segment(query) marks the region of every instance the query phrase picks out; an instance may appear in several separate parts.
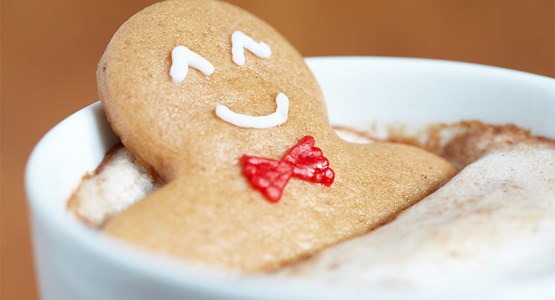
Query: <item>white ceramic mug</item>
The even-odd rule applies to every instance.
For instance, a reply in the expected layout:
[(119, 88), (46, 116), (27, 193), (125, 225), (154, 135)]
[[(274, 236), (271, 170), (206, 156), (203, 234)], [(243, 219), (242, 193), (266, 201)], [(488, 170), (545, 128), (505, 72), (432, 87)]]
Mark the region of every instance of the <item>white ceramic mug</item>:
[[(77, 112), (60, 123), (47, 133), (35, 148), (28, 162), (26, 173), (26, 185), (31, 217), (35, 258), (41, 298), (45, 300), (198, 299), (345, 299), (342, 291), (318, 291), (300, 287), (264, 285), (240, 279), (226, 279), (208, 274), (198, 274), (183, 263), (159, 257), (123, 244), (85, 226), (66, 211), (67, 200), (85, 173), (94, 170), (105, 154), (117, 141), (106, 120), (100, 104), (95, 103)], [(419, 59), (366, 57), (329, 57), (306, 59), (324, 91), (331, 123), (365, 130), (374, 122), (385, 124), (400, 122), (416, 128), (429, 123), (459, 121), (465, 119), (476, 119), (490, 123), (513, 123), (525, 128), (530, 128), (534, 134), (555, 138), (555, 79), (499, 68), (462, 63)], [(528, 289), (524, 288), (499, 297), (516, 297), (527, 295)], [(373, 298), (373, 295), (353, 293), (352, 298)], [(542, 285), (530, 288), (541, 293)]]

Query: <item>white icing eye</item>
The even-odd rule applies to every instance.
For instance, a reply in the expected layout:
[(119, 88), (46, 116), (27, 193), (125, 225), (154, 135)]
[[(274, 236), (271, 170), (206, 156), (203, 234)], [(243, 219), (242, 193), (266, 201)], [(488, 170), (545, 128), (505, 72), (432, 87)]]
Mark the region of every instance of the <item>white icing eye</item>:
[(271, 51), (270, 47), (266, 44), (262, 42), (256, 42), (250, 37), (246, 35), (240, 31), (235, 31), (232, 35), (232, 58), (235, 63), (240, 66), (244, 65), (245, 61), (244, 48), (248, 49), (252, 53), (261, 58), (267, 58), (271, 56)]
[(277, 109), (274, 113), (264, 116), (253, 116), (237, 113), (231, 110), (227, 107), (223, 105), (217, 105), (216, 110), (216, 115), (224, 121), (240, 127), (263, 129), (277, 126), (286, 122), (288, 118), (289, 100), (285, 94), (279, 93), (276, 98)]
[(174, 83), (177, 84), (184, 80), (188, 72), (188, 67), (190, 66), (200, 71), (206, 75), (211, 75), (215, 69), (213, 65), (207, 60), (198, 54), (194, 52), (183, 46), (178, 46), (173, 49), (172, 54), (172, 64), (170, 70), (170, 75)]

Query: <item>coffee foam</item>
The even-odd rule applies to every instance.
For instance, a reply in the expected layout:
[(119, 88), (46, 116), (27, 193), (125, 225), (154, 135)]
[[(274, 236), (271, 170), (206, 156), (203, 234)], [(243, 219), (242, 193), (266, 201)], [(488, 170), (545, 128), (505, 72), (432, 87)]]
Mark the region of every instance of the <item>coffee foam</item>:
[(487, 155), (468, 166), (442, 188), (404, 212), (394, 221), (363, 236), (349, 240), (325, 250), (302, 262), (289, 266), (270, 276), (271, 280), (306, 282), (327, 289), (356, 289), (392, 291), (426, 291), (438, 294), (452, 292), (454, 288), (460, 292), (469, 287), (474, 291), (491, 289), (501, 285), (555, 274), (555, 238), (555, 146), (522, 144), (507, 150), (501, 150)]

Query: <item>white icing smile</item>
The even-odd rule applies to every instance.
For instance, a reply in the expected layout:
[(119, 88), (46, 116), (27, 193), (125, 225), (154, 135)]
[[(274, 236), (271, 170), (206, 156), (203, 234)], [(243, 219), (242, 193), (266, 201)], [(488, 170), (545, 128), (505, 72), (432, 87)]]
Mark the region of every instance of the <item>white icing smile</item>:
[(183, 46), (178, 46), (173, 49), (172, 54), (172, 65), (170, 69), (170, 75), (172, 79), (175, 84), (181, 83), (187, 75), (189, 66), (195, 68), (203, 73), (208, 76), (212, 74), (215, 69), (213, 65), (207, 60), (203, 57), (196, 53)]
[(276, 98), (277, 107), (275, 112), (271, 114), (263, 116), (253, 116), (234, 112), (224, 105), (217, 105), (216, 110), (216, 115), (224, 121), (239, 127), (263, 129), (277, 126), (286, 122), (288, 118), (289, 100), (285, 94), (279, 93)]

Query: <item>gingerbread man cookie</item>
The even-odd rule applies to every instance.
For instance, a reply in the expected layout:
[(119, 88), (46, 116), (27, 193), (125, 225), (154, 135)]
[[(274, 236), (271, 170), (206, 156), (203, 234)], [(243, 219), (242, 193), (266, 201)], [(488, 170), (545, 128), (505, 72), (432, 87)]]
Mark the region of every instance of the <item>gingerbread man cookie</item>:
[(454, 168), (441, 158), (417, 148), (387, 143), (364, 145), (348, 143), (337, 137), (329, 125), (320, 88), (298, 52), (274, 29), (254, 16), (234, 6), (218, 1), (188, 1), (170, 0), (150, 6), (132, 17), (115, 33), (100, 62), (97, 73), (100, 97), (111, 125), (126, 147), (154, 174), (164, 183), (162, 187), (109, 221), (103, 229), (106, 233), (143, 247), (211, 267), (241, 272), (270, 270), (311, 254), (327, 246), (366, 232), (390, 220), (401, 211), (431, 193), (454, 174)]

